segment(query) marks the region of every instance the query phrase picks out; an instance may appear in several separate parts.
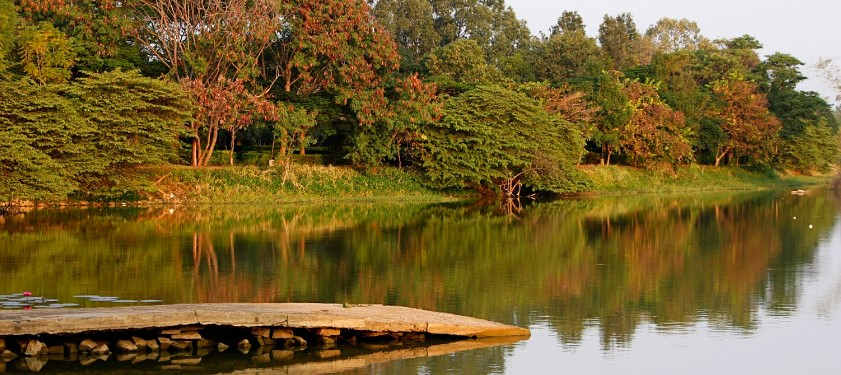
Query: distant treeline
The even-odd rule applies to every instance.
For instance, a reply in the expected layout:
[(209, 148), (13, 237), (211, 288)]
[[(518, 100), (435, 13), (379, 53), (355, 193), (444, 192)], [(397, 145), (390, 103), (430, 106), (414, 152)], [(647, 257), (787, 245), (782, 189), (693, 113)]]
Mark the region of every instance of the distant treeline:
[(281, 168), (288, 168), (292, 154), (318, 150), (332, 161), (369, 169), (388, 165), (420, 171), (432, 186), (518, 194), (522, 191), (586, 191), (591, 184), (576, 166), (582, 163), (624, 164), (642, 168), (671, 168), (691, 163), (736, 165), (763, 170), (827, 171), (840, 160), (838, 111), (816, 93), (799, 91), (803, 62), (781, 53), (760, 57), (761, 43), (749, 35), (719, 40), (705, 39), (695, 22), (665, 18), (641, 33), (630, 14), (605, 15), (597, 37), (587, 36), (582, 18), (575, 12), (561, 12), (556, 26), (536, 37), (502, 0), (0, 0), (0, 200), (61, 199), (73, 194), (118, 194), (133, 189), (137, 166), (170, 162), (201, 167), (214, 162), (214, 151), (225, 151), (226, 161), (234, 165), (237, 148), (269, 150)]

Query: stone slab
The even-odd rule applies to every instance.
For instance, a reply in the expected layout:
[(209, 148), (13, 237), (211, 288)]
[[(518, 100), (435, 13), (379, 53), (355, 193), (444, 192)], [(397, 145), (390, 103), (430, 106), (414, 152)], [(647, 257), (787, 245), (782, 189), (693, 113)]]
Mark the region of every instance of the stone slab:
[(192, 304), (50, 310), (0, 311), (0, 336), (51, 334), (76, 334), (88, 332), (161, 328), (191, 325), (210, 325), (244, 327), (281, 327), (316, 329), (321, 328), (344, 329), (367, 331), (412, 332), (467, 337), (510, 337), (527, 336), (531, 333), (527, 329), (470, 317), (397, 306), (373, 305), (361, 305), (347, 306), (336, 304), (293, 303), (272, 304)]

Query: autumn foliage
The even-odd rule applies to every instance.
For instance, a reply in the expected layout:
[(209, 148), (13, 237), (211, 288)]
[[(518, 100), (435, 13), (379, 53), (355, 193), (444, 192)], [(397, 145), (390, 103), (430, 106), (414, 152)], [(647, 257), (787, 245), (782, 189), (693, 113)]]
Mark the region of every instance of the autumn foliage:
[(712, 88), (716, 97), (721, 103), (712, 114), (718, 120), (726, 138), (721, 143), (716, 154), (716, 166), (718, 166), (723, 158), (729, 155), (737, 160), (742, 157), (749, 157), (756, 160), (766, 160), (774, 153), (776, 145), (776, 135), (781, 127), (780, 121), (768, 111), (767, 97), (759, 92), (756, 85), (735, 77), (715, 82)]

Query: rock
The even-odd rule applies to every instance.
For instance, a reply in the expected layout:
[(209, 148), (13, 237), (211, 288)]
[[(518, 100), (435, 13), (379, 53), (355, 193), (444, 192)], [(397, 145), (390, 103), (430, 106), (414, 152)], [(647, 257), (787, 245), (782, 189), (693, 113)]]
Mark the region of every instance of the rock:
[(3, 352), (6, 348), (6, 342), (4, 338), (0, 338), (0, 352)]
[(182, 333), (181, 329), (165, 329), (167, 330), (162, 330), (161, 333), (163, 335), (177, 335)]
[(258, 337), (270, 338), (271, 336), (271, 329), (266, 327), (254, 327), (256, 328), (252, 328), (251, 332), (253, 336)]
[(318, 336), (337, 336), (341, 333), (339, 329), (331, 328), (318, 328), (313, 330), (313, 333)]
[(304, 347), (308, 344), (306, 340), (299, 336), (293, 336), (292, 340), (294, 341), (295, 346)]
[(237, 346), (238, 350), (244, 354), (248, 353), (249, 352), (251, 348), (251, 344), (249, 340), (247, 339), (242, 339), (242, 340), (238, 342)]
[(290, 350), (272, 350), (271, 353), (271, 359), (274, 361), (281, 361), (289, 359), (293, 357), (294, 356), (294, 352)]
[(48, 349), (46, 345), (42, 342), (38, 340), (34, 339), (30, 339), (25, 342), (25, 344), (22, 344), (21, 347), (24, 355), (30, 357), (35, 356), (44, 355), (48, 354)]
[(56, 345), (52, 346), (48, 346), (48, 354), (59, 354), (63, 355), (65, 352), (65, 347), (62, 345)]
[(138, 349), (139, 350), (144, 350), (148, 348), (148, 345), (147, 340), (144, 339), (136, 336), (131, 336), (131, 340)]
[(293, 331), (292, 329), (288, 328), (275, 328), (272, 332), (271, 338), (274, 339), (289, 339), (293, 337), (294, 336)]
[(224, 343), (220, 342), (217, 346), (217, 351), (221, 353), (222, 352), (224, 352), (230, 347)]
[(118, 340), (116, 344), (116, 348), (119, 352), (126, 353), (131, 353), (136, 352), (138, 351), (138, 347), (133, 341), (124, 339), (122, 340)]
[(101, 356), (106, 355), (110, 353), (110, 349), (107, 344), (103, 343), (98, 344), (92, 351), (91, 349), (91, 353), (97, 356)]
[(84, 352), (89, 352), (93, 351), (93, 349), (97, 347), (97, 343), (94, 341), (90, 339), (86, 339), (82, 341), (81, 341), (78, 347), (79, 347), (79, 351)]
[(193, 344), (192, 341), (173, 341), (170, 347), (177, 351), (192, 351)]
[(197, 341), (197, 344), (198, 348), (211, 348), (215, 346), (216, 346), (216, 342), (212, 340), (205, 339), (201, 339)]
[(161, 351), (166, 351), (171, 347), (172, 343), (171, 339), (164, 337), (159, 337), (157, 341), (158, 341), (160, 348)]
[(175, 334), (170, 337), (174, 340), (200, 340), (203, 338), (202, 337), (199, 333), (194, 331), (195, 332), (183, 332), (179, 334)]
[(2, 373), (6, 372), (6, 363), (4, 362), (0, 362), (0, 373)]
[(159, 350), (160, 348), (158, 342), (154, 339), (151, 340), (145, 340), (146, 342), (146, 346), (149, 351), (155, 352)]

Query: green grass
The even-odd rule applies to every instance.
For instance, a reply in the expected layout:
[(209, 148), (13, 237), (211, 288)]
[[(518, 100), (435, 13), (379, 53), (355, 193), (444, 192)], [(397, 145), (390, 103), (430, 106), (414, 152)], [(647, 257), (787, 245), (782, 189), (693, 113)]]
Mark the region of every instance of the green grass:
[(739, 168), (691, 165), (687, 167), (681, 168), (677, 171), (651, 171), (621, 166), (585, 166), (580, 169), (594, 182), (594, 191), (601, 193), (668, 193), (737, 190), (796, 189), (816, 185), (829, 183), (831, 176), (809, 176), (789, 175), (781, 176), (749, 171)]
[(310, 201), (355, 200), (420, 201), (447, 201), (459, 199), (459, 193), (453, 194), (432, 189), (422, 184), (422, 178), (413, 172), (391, 168), (383, 168), (376, 171), (360, 171), (349, 167), (323, 166), (300, 164), (293, 164), (286, 173), (283, 168), (265, 169), (251, 166), (217, 167), (197, 169), (173, 166), (155, 168), (149, 171), (154, 180), (164, 178), (153, 187), (153, 192), (146, 197), (153, 201), (168, 201), (172, 200), (195, 203), (276, 203)]

